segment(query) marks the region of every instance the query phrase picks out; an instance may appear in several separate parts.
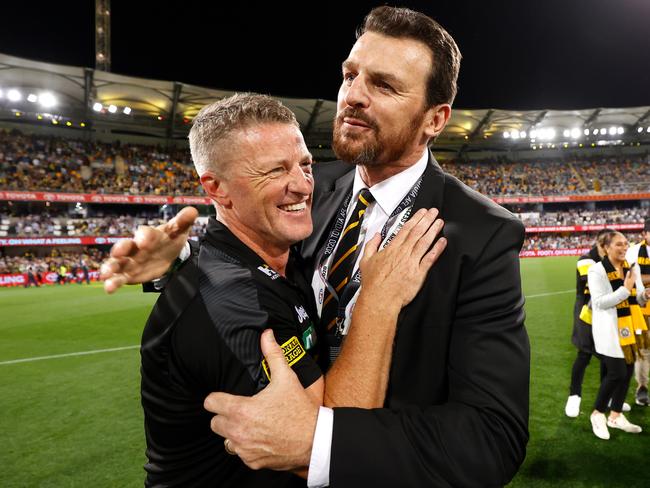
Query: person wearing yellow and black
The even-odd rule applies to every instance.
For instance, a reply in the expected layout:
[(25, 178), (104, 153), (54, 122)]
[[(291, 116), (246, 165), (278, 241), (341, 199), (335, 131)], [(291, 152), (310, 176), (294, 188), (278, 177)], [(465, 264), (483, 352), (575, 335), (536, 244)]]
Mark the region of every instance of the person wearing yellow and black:
[[(177, 270), (154, 307), (142, 336), (141, 388), (147, 446), (146, 486), (288, 487), (306, 484), (288, 471), (250, 470), (238, 456), (238, 443), (214, 434), (211, 429), (212, 414), (204, 409), (204, 399), (210, 392), (220, 391), (247, 396), (274, 389), (269, 379), (282, 380), (277, 364), (289, 365), (302, 394), (311, 402), (372, 408), (384, 402), (393, 340), (399, 310), (413, 298), (446, 242), (444, 237), (431, 247), (443, 225), (434, 210), (416, 212), (391, 244), (378, 252), (379, 238), (374, 238), (362, 256), (364, 287), (352, 318), (358, 333), (350, 339), (355, 348), (344, 347), (340, 355), (356, 366), (345, 370), (332, 368), (324, 379), (312, 355), (316, 338), (311, 319), (317, 317), (309, 285), (302, 276), (300, 259), (289, 247), (312, 233), (311, 198), (313, 189), (312, 162), (294, 115), (280, 103), (262, 95), (237, 95), (204, 107), (195, 118), (190, 133), (190, 149), (203, 186), (218, 211), (211, 219), (197, 253)], [(295, 416), (282, 425), (288, 430), (305, 419)], [(287, 435), (282, 440), (289, 452), (296, 441)], [(293, 412), (293, 398), (284, 397), (286, 412)], [(353, 353), (363, 343), (363, 356)], [(389, 337), (385, 344), (372, 337)]]
[[(650, 406), (650, 400), (648, 390), (648, 384), (650, 369), (650, 346), (648, 334), (637, 331), (637, 339), (639, 343), (640, 353), (635, 364), (635, 376), (637, 384), (635, 395), (635, 401), (637, 405), (644, 406)], [(644, 225), (641, 242), (633, 246), (632, 245), (625, 256), (629, 264), (637, 263), (641, 274), (641, 278), (643, 283), (646, 288), (650, 287), (650, 219), (646, 219)], [(647, 325), (650, 329), (650, 302), (642, 310)]]
[[(586, 369), (595, 352), (591, 327), (591, 310), (588, 303), (590, 298), (589, 288), (587, 282), (587, 274), (590, 267), (601, 260), (605, 253), (603, 246), (603, 241), (606, 235), (612, 231), (609, 229), (603, 229), (597, 233), (595, 245), (585, 254), (578, 259), (576, 267), (576, 297), (574, 305), (574, 314), (572, 337), (572, 342), (577, 349), (577, 355), (572, 367), (571, 380), (569, 395), (565, 407), (565, 414), (573, 419), (579, 415), (582, 393), (582, 385)], [(601, 363), (601, 380), (604, 374)]]
[[(605, 367), (606, 373), (602, 380), (590, 419), (595, 436), (605, 440), (610, 438), (608, 427), (615, 428), (631, 433), (641, 433), (641, 427), (630, 423), (622, 412), (622, 406), (627, 393), (635, 359), (638, 353), (635, 336), (635, 329), (646, 327), (639, 305), (645, 305), (649, 296), (641, 281), (637, 264), (630, 268), (625, 258), (628, 247), (627, 239), (620, 232), (613, 232), (605, 237), (604, 246), (606, 253), (601, 262), (591, 266), (588, 272), (588, 285), (590, 290), (592, 303), (592, 330), (595, 350)], [(611, 410), (607, 420), (604, 413), (611, 398)]]

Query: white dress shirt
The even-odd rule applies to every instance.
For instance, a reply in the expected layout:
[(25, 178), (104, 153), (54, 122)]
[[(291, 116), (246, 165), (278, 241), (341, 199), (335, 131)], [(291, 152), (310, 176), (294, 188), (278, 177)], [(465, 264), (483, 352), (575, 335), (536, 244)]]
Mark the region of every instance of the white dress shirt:
[[(377, 233), (381, 233), (382, 229), (392, 214), (425, 171), (429, 154), (426, 149), (422, 156), (416, 163), (397, 174), (369, 188), (375, 200), (366, 210), (360, 231), (360, 239), (363, 243), (356, 260), (352, 275), (356, 272), (366, 243)], [(314, 438), (308, 476), (308, 488), (319, 488), (329, 485), (329, 478), (333, 424), (333, 409), (321, 406), (319, 413)], [(314, 273), (312, 281), (312, 286), (316, 300), (319, 316), (321, 312), (325, 286), (322, 277), (321, 269), (317, 268)], [(357, 165), (352, 192), (352, 197), (348, 206), (346, 217), (346, 222), (354, 210), (360, 190), (368, 187), (363, 181)], [(358, 296), (358, 292), (347, 305), (344, 326), (344, 334), (347, 333), (351, 318), (351, 312)], [(336, 247), (329, 256), (328, 261), (332, 259), (336, 251)], [(328, 262), (324, 265), (330, 266)]]

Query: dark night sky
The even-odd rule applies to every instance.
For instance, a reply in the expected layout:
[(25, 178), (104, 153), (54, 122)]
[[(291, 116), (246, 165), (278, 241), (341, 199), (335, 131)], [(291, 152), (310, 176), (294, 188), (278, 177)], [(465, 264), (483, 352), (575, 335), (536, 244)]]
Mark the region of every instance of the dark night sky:
[[(396, 4), (421, 10), (438, 20), (456, 39), (464, 56), (456, 108), (569, 109), (650, 105), (650, 0), (531, 0), (439, 1), (423, 2), (406, 1)], [(354, 41), (354, 30), (370, 7), (386, 2), (357, 1), (300, 3), (268, 2), (201, 2), (190, 0), (171, 3), (112, 0), (112, 70), (116, 73), (171, 80), (231, 90), (250, 90), (282, 96), (335, 99), (340, 79), (340, 66)], [(0, 52), (57, 63), (94, 66), (94, 1), (36, 2), (25, 0), (2, 6), (2, 27), (0, 31)]]

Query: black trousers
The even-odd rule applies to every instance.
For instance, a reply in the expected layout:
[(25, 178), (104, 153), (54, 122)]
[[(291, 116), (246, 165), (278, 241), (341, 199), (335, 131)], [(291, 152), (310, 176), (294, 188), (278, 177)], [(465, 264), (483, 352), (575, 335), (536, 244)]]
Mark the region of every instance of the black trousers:
[(627, 394), (630, 382), (634, 369), (634, 364), (627, 364), (624, 359), (598, 355), (601, 362), (601, 369), (604, 365), (605, 371), (605, 377), (601, 379), (601, 383), (594, 406), (594, 409), (602, 413), (606, 412), (609, 401), (611, 397), (611, 410), (615, 412), (621, 412), (624, 401)]
[[(584, 351), (578, 350), (577, 355), (572, 367), (570, 390), (569, 395), (575, 395), (582, 396), (582, 385), (586, 369), (591, 359), (592, 354)], [(601, 383), (605, 375), (605, 369), (604, 364), (600, 361), (600, 375)]]

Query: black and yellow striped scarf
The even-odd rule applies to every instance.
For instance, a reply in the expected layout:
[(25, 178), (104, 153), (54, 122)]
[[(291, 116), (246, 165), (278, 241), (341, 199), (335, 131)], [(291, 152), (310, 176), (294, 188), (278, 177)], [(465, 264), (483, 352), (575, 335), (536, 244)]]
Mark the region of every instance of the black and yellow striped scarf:
[[(639, 347), (643, 348), (643, 344), (637, 344), (637, 338), (636, 331), (646, 331), (646, 334), (640, 334), (639, 339), (644, 343), (647, 335), (647, 329), (644, 318), (636, 298), (636, 287), (634, 287), (628, 299), (621, 302), (616, 306), (618, 321), (618, 332), (619, 342), (624, 354), (625, 360), (627, 364), (631, 364), (635, 362), (638, 352)], [(613, 291), (624, 286), (624, 280), (609, 260), (606, 255), (602, 261), (605, 270)], [(630, 267), (626, 260), (623, 264), (623, 276), (629, 272)]]
[[(647, 245), (646, 241), (644, 240), (640, 242), (637, 260), (639, 266), (641, 274), (650, 274), (650, 257), (648, 256)], [(645, 316), (650, 316), (650, 300), (641, 310)]]

